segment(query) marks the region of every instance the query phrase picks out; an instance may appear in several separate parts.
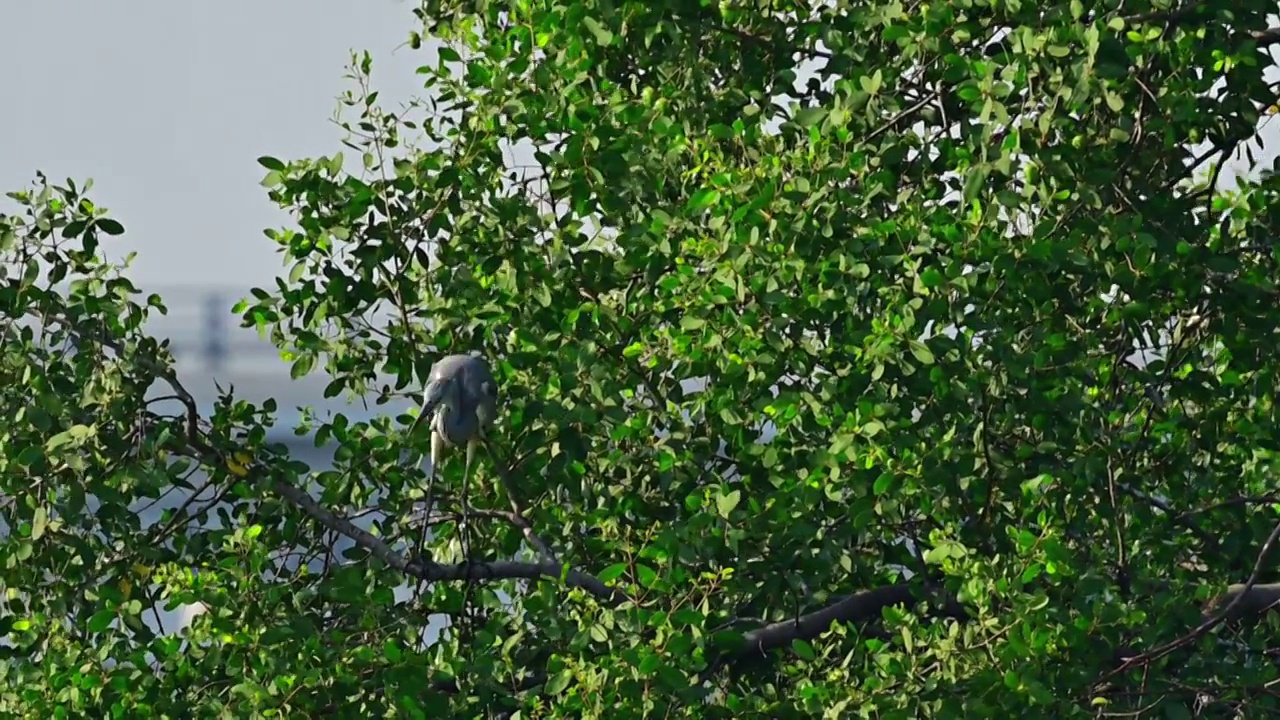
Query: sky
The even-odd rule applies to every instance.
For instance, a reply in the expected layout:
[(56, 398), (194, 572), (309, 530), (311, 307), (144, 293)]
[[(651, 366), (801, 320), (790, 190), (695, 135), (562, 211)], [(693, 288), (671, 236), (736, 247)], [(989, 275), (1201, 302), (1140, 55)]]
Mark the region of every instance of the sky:
[(375, 58), (374, 80), (386, 103), (399, 103), (421, 88), (413, 70), (426, 62), (426, 51), (401, 47), (414, 27), (413, 3), (405, 0), (284, 0), (205, 3), (153, 0), (107, 3), (82, 0), (0, 3), (0, 62), (11, 69), (4, 82), (6, 112), (0, 113), (0, 187), (7, 191), (25, 186), (40, 169), (54, 180), (94, 178), (93, 197), (127, 227), (111, 253), (139, 252), (131, 277), (146, 289), (177, 286), (250, 286), (268, 283), (283, 267), (263, 229), (288, 223), (286, 215), (269, 202), (256, 158), (265, 154), (290, 159), (340, 151), (341, 130), (331, 122), (339, 93), (351, 87), (342, 77), (351, 52), (368, 49)]

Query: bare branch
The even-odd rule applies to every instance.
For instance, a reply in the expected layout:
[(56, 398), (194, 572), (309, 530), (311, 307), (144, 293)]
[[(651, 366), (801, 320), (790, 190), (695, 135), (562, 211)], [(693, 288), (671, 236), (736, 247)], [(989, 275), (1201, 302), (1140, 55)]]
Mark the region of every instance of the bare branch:
[(787, 646), (797, 639), (812, 639), (827, 631), (833, 623), (866, 621), (878, 617), (884, 608), (895, 605), (914, 603), (919, 597), (919, 590), (907, 584), (895, 584), (865, 591), (845, 597), (823, 608), (796, 618), (778, 622), (744, 633), (745, 647), (741, 650), (742, 654), (753, 652), (764, 653), (774, 649)]
[(1269, 493), (1264, 495), (1252, 496), (1241, 496), (1218, 502), (1199, 508), (1187, 511), (1178, 516), (1179, 521), (1187, 519), (1195, 515), (1210, 512), (1214, 510), (1239, 505), (1266, 504), (1280, 502), (1280, 494), (1274, 493)]
[(1250, 31), (1249, 36), (1257, 42), (1260, 47), (1268, 47), (1275, 44), (1280, 43), (1280, 28), (1267, 28), (1269, 29), (1258, 31)]
[(483, 562), (465, 562), (454, 565), (445, 565), (423, 560), (410, 561), (377, 537), (330, 511), (301, 489), (285, 481), (277, 479), (272, 482), (272, 489), (322, 525), (349, 538), (390, 567), (428, 582), (443, 581), (471, 581), (495, 579), (563, 579), (567, 585), (583, 589), (600, 599), (617, 605), (626, 600), (625, 593), (609, 587), (593, 576), (546, 561), (537, 563), (509, 561)]
[(535, 533), (531, 525), (523, 515), (516, 511), (507, 511), (492, 509), (485, 509), (469, 506), (468, 512), (476, 516), (502, 520), (520, 529), (527, 542), (536, 550), (544, 561), (559, 564), (559, 560), (551, 547)]

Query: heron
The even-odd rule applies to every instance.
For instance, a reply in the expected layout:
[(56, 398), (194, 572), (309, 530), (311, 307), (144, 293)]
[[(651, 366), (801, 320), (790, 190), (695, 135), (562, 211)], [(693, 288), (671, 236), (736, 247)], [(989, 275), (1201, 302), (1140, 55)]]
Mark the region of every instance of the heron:
[[(466, 445), (466, 459), (462, 488), (462, 526), (466, 526), (468, 488), (477, 448), (484, 443), (496, 419), (497, 409), (497, 386), (488, 363), (482, 358), (470, 355), (452, 354), (437, 360), (430, 370), (424, 390), (421, 411), (408, 430), (411, 438), (425, 421), (431, 429), (431, 466), (428, 476), (427, 513), (431, 512), (431, 489), (437, 470), (450, 449)], [(425, 543), (426, 527), (425, 523), (421, 542)]]

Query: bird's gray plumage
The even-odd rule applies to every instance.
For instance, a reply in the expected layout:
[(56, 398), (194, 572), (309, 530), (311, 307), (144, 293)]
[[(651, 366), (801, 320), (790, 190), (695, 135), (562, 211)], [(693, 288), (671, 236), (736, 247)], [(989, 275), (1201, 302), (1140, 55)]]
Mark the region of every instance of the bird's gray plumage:
[(456, 354), (441, 358), (431, 367), (424, 392), (423, 405), (414, 426), (429, 420), (433, 435), (438, 434), (447, 447), (465, 445), (483, 438), (496, 419), (497, 403), (496, 383), (488, 364), (480, 357)]
[[(487, 437), (488, 432), (496, 420), (498, 399), (496, 382), (487, 362), (481, 358), (469, 355), (455, 354), (440, 358), (431, 368), (423, 394), (423, 403), (419, 414), (409, 430), (411, 437), (424, 422), (431, 428), (431, 467), (428, 480), (434, 480), (447, 449), (466, 445), (467, 452), (462, 491), (464, 518), (466, 511), (466, 494), (476, 449)], [(431, 500), (430, 485), (427, 493), (428, 511)]]

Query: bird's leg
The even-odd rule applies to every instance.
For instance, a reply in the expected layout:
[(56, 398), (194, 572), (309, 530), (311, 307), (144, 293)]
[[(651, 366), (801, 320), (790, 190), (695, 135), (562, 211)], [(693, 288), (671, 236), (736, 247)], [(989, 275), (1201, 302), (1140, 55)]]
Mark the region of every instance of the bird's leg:
[(465, 562), (470, 562), (471, 556), (470, 552), (469, 533), (469, 490), (470, 478), (474, 462), (476, 442), (472, 441), (467, 443), (467, 450), (462, 487), (460, 498), (462, 518), (460, 526), (460, 540)]
[(422, 560), (422, 555), (426, 550), (426, 537), (431, 531), (431, 491), (435, 483), (435, 462), (431, 462), (431, 469), (426, 476), (426, 491), (425, 504), (422, 508), (422, 531), (417, 538), (417, 557)]
[(425, 502), (422, 517), (422, 525), (416, 549), (416, 556), (421, 560), (425, 560), (423, 555), (426, 546), (428, 533), (430, 533), (431, 519), (432, 488), (434, 481), (435, 468), (434, 463), (427, 476), (427, 487), (425, 497)]
[(431, 462), (430, 469), (427, 474), (427, 484), (424, 497), (423, 525), (417, 549), (418, 557), (421, 558), (425, 549), (428, 534), (430, 531), (434, 500), (433, 496), (434, 482), (439, 470), (439, 464), (443, 461), (446, 450), (443, 437), (433, 430), (431, 434)]

